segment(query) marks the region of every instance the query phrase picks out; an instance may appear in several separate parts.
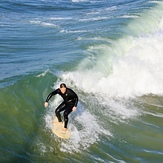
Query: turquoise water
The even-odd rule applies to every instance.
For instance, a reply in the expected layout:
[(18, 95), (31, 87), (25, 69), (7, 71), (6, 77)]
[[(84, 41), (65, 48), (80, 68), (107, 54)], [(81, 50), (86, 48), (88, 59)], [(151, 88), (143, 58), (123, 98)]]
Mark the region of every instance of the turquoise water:
[[(159, 163), (163, 161), (163, 67), (163, 1), (137, 0), (138, 1), (125, 0), (112, 1), (102, 0), (59, 0), (55, 1), (49, 0), (1, 0), (0, 7), (0, 102), (1, 106), (0, 113), (0, 162), (80, 162), (96, 163), (111, 162), (130, 162)], [(56, 108), (62, 99), (57, 96), (51, 99), (49, 107), (46, 109), (43, 104), (48, 94), (54, 89), (58, 87), (61, 82), (64, 82), (78, 94), (79, 98), (79, 103), (76, 111), (70, 115), (69, 129), (71, 130), (72, 136), (70, 140), (63, 140), (55, 136), (51, 131), (52, 121)]]

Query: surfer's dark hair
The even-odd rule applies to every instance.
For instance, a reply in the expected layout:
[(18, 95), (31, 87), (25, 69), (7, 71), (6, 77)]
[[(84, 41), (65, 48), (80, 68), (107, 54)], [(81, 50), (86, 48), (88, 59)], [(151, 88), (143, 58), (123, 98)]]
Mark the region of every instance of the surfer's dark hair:
[(66, 88), (66, 84), (65, 83), (61, 83), (63, 84), (60, 84), (60, 88)]

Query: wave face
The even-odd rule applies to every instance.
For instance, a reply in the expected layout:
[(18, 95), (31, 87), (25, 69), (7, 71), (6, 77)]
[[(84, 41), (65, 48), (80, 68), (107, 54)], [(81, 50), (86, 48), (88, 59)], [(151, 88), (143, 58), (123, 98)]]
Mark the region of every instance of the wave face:
[[(120, 0), (116, 1), (94, 0), (59, 0), (55, 1), (49, 0), (24, 0), (6, 1), (2, 0), (0, 7), (0, 73), (0, 101), (1, 105), (0, 114), (0, 138), (0, 161), (5, 162), (100, 162), (160, 162), (163, 158), (162, 145), (163, 147), (163, 131), (161, 130), (163, 121), (163, 78), (162, 74), (163, 70), (163, 5), (162, 1), (152, 1), (148, 0), (140, 1), (126, 1)], [(63, 140), (55, 136), (51, 130), (52, 124), (52, 120), (55, 115), (55, 108), (59, 105), (62, 100), (58, 95), (50, 100), (49, 106), (46, 110), (43, 105), (47, 96), (50, 92), (58, 87), (61, 82), (65, 82), (67, 86), (73, 89), (79, 95), (79, 103), (76, 112), (71, 113), (69, 117), (69, 129), (71, 130), (72, 136), (70, 140)]]

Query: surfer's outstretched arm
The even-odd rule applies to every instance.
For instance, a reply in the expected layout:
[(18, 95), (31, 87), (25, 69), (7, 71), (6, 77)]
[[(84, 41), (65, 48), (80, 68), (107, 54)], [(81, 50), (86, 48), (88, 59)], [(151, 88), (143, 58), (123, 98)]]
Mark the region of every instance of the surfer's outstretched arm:
[(57, 88), (56, 90), (52, 92), (48, 95), (44, 104), (45, 108), (46, 107), (48, 106), (48, 102), (51, 98), (52, 96), (58, 94), (58, 90), (59, 91)]
[(58, 93), (58, 89), (55, 90), (48, 95), (46, 99), (46, 103), (47, 102), (51, 99), (52, 96), (57, 94)]

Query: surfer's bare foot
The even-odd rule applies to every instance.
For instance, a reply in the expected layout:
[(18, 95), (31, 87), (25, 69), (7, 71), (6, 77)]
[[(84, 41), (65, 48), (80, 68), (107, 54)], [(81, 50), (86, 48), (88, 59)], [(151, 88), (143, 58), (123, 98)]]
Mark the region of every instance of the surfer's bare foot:
[(61, 130), (66, 132), (67, 130), (67, 128), (61, 128), (63, 129)]

